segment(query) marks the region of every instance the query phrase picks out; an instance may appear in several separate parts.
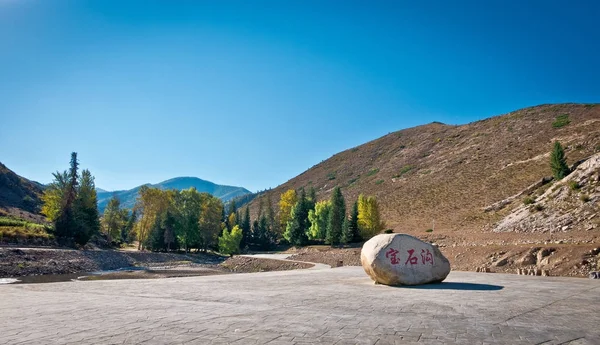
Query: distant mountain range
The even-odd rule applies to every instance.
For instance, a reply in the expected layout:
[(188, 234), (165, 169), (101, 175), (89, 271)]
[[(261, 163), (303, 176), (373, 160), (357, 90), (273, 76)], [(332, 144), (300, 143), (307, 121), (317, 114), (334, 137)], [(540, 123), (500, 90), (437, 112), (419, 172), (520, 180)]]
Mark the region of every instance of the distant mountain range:
[[(177, 177), (155, 184), (146, 184), (147, 186), (167, 190), (171, 189), (184, 190), (193, 187), (200, 192), (205, 192), (219, 198), (224, 202), (230, 201), (231, 199), (252, 193), (243, 187), (220, 185), (194, 177)], [(129, 190), (113, 191), (107, 191), (100, 188), (96, 188), (98, 199), (98, 207), (101, 214), (114, 194), (121, 200), (121, 206), (127, 208), (132, 208), (135, 204), (139, 189), (143, 186), (139, 186)]]

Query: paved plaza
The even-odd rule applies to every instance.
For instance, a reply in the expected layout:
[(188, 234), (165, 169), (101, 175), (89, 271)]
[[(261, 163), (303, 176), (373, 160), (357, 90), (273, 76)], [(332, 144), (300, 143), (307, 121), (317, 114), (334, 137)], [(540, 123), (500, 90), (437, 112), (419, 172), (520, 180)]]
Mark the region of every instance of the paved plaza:
[(231, 344), (408, 344), (600, 344), (600, 280), (460, 272), (452, 272), (445, 283), (412, 288), (397, 288), (373, 284), (360, 267), (339, 268), (149, 280), (82, 281), (61, 283), (9, 285), (0, 286), (0, 343), (5, 344)]

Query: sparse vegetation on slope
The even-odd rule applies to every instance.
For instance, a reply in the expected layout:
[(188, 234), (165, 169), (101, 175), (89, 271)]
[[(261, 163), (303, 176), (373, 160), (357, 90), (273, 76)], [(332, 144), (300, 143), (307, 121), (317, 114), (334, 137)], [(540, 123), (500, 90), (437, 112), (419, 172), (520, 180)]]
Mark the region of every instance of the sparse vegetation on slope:
[[(557, 140), (563, 144), (569, 165), (593, 154), (600, 141), (600, 107), (574, 104), (559, 104), (532, 107), (464, 125), (456, 126), (435, 123), (402, 130), (334, 155), (284, 184), (264, 193), (276, 201), (285, 190), (316, 187), (318, 201), (329, 199), (334, 187), (340, 186), (346, 200), (355, 200), (360, 193), (376, 196), (381, 208), (381, 218), (397, 232), (418, 234), (431, 227), (432, 221), (436, 221), (436, 233), (442, 230), (466, 232), (480, 231), (487, 225), (500, 219), (507, 210), (496, 212), (483, 212), (484, 208), (518, 193), (552, 173), (548, 163), (548, 147)], [(564, 124), (566, 113), (569, 124), (556, 128), (553, 124), (559, 116)], [(258, 198), (250, 204), (252, 217), (257, 216)], [(335, 172), (335, 179), (330, 179), (332, 172)]]

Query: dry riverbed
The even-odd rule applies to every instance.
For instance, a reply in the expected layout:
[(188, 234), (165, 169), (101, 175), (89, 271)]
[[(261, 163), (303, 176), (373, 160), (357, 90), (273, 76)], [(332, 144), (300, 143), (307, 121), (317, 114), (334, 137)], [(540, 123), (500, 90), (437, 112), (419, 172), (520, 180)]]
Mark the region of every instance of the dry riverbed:
[(277, 260), (239, 256), (227, 257), (211, 254), (184, 254), (105, 250), (94, 250), (88, 251), (61, 249), (24, 248), (0, 248), (0, 278), (19, 278), (23, 282), (48, 282), (74, 279), (85, 280), (165, 278), (222, 274), (258, 272), (310, 268), (311, 264), (299, 263)]

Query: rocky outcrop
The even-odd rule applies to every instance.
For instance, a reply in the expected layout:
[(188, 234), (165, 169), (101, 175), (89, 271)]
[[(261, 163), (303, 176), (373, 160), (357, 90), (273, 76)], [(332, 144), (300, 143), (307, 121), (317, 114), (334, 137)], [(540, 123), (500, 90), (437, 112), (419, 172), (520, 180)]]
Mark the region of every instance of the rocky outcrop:
[(450, 272), (450, 264), (437, 247), (406, 234), (381, 234), (372, 238), (364, 244), (361, 253), (361, 263), (366, 273), (377, 283), (388, 285), (416, 285), (443, 281)]
[(600, 200), (600, 153), (597, 153), (579, 165), (573, 172), (563, 179), (555, 183), (539, 196), (532, 195), (527, 202), (520, 205), (512, 212), (494, 226), (492, 231), (499, 232), (511, 231), (528, 233), (537, 232), (562, 232), (572, 230), (592, 230), (600, 227), (600, 220), (597, 216), (597, 204)]

